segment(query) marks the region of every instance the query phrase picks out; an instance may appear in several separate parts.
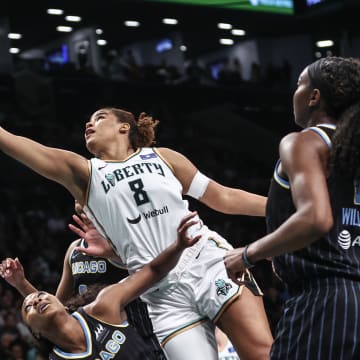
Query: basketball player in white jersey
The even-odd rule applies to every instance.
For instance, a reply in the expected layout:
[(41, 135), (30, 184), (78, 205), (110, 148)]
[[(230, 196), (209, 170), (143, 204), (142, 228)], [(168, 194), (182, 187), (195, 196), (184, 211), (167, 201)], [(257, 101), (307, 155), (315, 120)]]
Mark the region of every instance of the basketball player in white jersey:
[[(237, 189), (226, 187), (206, 177), (184, 155), (167, 148), (151, 148), (154, 141), (154, 130), (158, 122), (142, 112), (137, 121), (132, 113), (114, 108), (104, 108), (95, 112), (86, 126), (85, 133), (86, 146), (95, 157), (90, 161), (79, 155), (68, 151), (44, 146), (27, 138), (16, 136), (0, 128), (0, 149), (40, 174), (63, 185), (80, 202), (88, 216), (126, 264), (130, 273), (137, 271), (167, 247), (176, 236), (177, 225), (184, 216), (190, 213), (187, 201), (182, 199), (184, 194), (194, 197), (213, 209), (228, 214), (264, 216), (266, 198)], [(174, 360), (202, 359), (207, 360), (217, 359), (217, 351), (213, 325), (218, 325), (227, 335), (242, 359), (267, 359), (273, 340), (261, 297), (261, 293), (249, 272), (244, 274), (243, 285), (238, 286), (228, 278), (222, 257), (232, 247), (226, 240), (210, 230), (201, 222), (189, 229), (194, 236), (203, 235), (198, 243), (184, 251), (178, 264), (159, 284), (148, 291), (143, 297), (148, 304), (155, 331), (169, 359)], [(83, 251), (96, 256), (96, 247), (86, 239), (89, 247)]]

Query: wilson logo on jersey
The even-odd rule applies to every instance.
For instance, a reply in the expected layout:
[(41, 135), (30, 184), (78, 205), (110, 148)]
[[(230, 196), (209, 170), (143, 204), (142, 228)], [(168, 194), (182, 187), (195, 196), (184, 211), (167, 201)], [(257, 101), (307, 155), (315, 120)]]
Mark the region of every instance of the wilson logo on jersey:
[(347, 230), (342, 230), (338, 236), (338, 243), (341, 248), (345, 250), (347, 250), (351, 248), (349, 247), (360, 246), (360, 235), (359, 235), (353, 240), (352, 240), (350, 232)]

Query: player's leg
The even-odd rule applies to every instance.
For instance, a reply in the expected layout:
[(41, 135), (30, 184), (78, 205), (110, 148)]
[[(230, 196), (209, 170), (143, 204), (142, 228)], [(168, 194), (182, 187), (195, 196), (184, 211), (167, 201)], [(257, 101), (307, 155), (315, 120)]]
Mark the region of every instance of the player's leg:
[(163, 345), (164, 350), (169, 360), (188, 360), (192, 359), (201, 360), (218, 360), (218, 353), (216, 341), (214, 333), (214, 325), (208, 320), (201, 323), (196, 326), (179, 333), (174, 336)]
[(209, 318), (226, 333), (237, 352), (241, 360), (258, 360), (269, 359), (271, 346), (273, 339), (263, 304), (262, 293), (251, 273), (248, 271), (244, 274), (242, 279), (244, 284), (240, 287), (229, 279), (227, 273), (223, 260), (223, 258), (230, 246), (225, 240), (217, 234), (213, 234), (213, 237), (203, 249), (191, 269), (194, 279), (200, 272), (201, 278), (194, 286), (194, 291), (197, 295), (196, 301), (201, 313)]
[(188, 360), (192, 359), (201, 360), (217, 360), (217, 347), (215, 338), (214, 323), (198, 312), (197, 305), (190, 286), (191, 278), (185, 275), (181, 282), (169, 286), (153, 293), (145, 295), (148, 302), (149, 313), (153, 324), (154, 330), (169, 360)]
[(262, 297), (253, 295), (253, 293), (244, 286), (240, 296), (233, 301), (224, 311), (220, 316), (216, 324), (226, 333), (236, 350), (242, 360), (256, 360), (269, 359), (271, 346), (273, 339), (267, 317), (264, 308)]

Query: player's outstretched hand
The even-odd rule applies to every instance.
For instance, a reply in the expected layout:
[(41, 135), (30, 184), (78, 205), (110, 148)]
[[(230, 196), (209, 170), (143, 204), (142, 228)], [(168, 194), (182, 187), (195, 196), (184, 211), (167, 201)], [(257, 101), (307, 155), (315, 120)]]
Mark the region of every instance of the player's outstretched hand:
[(16, 288), (17, 287), (23, 282), (25, 278), (24, 271), (23, 267), (18, 258), (13, 259), (11, 258), (5, 258), (0, 264), (0, 276), (4, 278), (9, 284)]
[(192, 226), (198, 223), (200, 219), (194, 219), (197, 217), (197, 213), (198, 212), (194, 211), (182, 219), (177, 229), (178, 236), (177, 239), (177, 245), (181, 248), (185, 248), (190, 247), (196, 243), (201, 238), (201, 234), (195, 235), (190, 235), (187, 230)]
[(116, 257), (112, 247), (108, 240), (98, 232), (98, 231), (85, 214), (81, 214), (81, 218), (77, 215), (72, 216), (73, 220), (77, 223), (78, 226), (71, 224), (68, 225), (71, 230), (81, 238), (85, 240), (87, 247), (76, 247), (75, 249), (91, 256), (97, 257), (108, 258), (112, 258)]

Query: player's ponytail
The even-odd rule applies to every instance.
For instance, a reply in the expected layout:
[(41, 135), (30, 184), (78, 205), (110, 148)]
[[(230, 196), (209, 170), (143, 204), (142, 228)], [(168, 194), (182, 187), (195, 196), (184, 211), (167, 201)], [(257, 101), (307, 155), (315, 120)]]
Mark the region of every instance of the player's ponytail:
[(342, 175), (352, 179), (360, 177), (360, 100), (347, 109), (340, 117), (333, 139), (333, 143), (330, 158), (330, 168)]
[(134, 148), (141, 147), (145, 147), (150, 146), (155, 143), (155, 129), (159, 122), (159, 120), (155, 120), (150, 116), (143, 112), (139, 116), (139, 118), (136, 124), (136, 130), (133, 135), (132, 142)]
[(335, 171), (341, 175), (352, 179), (359, 176), (360, 172), (359, 168), (360, 164), (360, 64), (359, 60), (354, 58), (334, 57), (326, 57), (318, 60), (308, 66), (308, 74), (312, 87), (320, 90), (323, 108), (326, 115), (333, 118), (336, 122), (336, 129), (332, 140), (333, 142), (329, 164), (330, 171)]
[(108, 108), (117, 118), (121, 122), (130, 124), (129, 138), (131, 145), (134, 149), (141, 147), (147, 147), (153, 145), (155, 142), (155, 129), (159, 122), (160, 121), (154, 119), (150, 116), (143, 112), (139, 116), (138, 120), (136, 122), (135, 116), (130, 112), (121, 109), (115, 108)]

